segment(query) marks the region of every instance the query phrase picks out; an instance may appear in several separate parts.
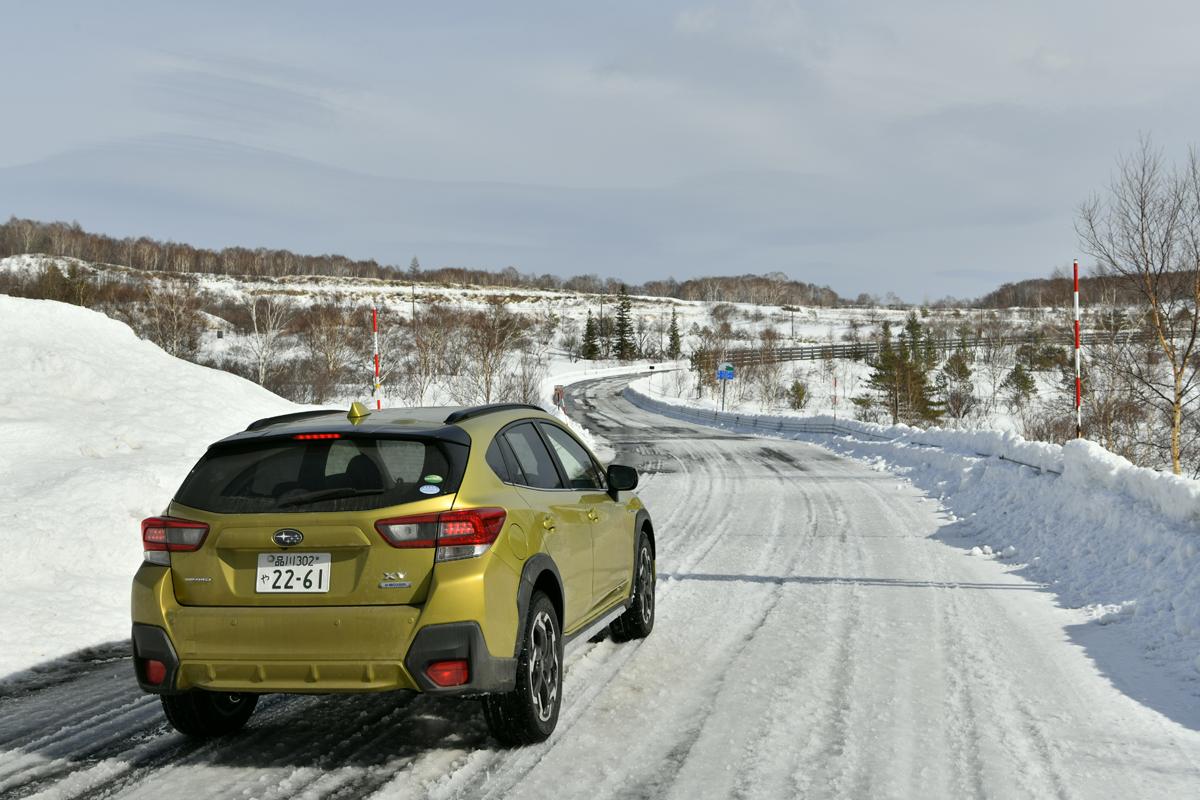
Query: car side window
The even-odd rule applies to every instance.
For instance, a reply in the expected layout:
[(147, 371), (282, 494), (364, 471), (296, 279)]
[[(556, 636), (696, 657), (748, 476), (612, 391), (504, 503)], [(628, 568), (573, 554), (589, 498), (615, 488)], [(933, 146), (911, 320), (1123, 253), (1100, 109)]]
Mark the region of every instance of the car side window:
[(514, 482), (514, 476), (512, 476), (508, 467), (504, 460), (500, 445), (500, 438), (497, 437), (493, 439), (486, 452), (485, 458), (489, 466), (501, 481), (506, 482)]
[(531, 423), (521, 423), (506, 430), (503, 435), (509, 445), (524, 476), (524, 485), (541, 489), (553, 489), (564, 488), (559, 474), (552, 458), (541, 438)]
[(486, 461), (501, 481), (508, 483), (525, 484), (525, 477), (509, 445), (502, 435), (497, 435), (492, 441), (485, 455)]
[(539, 423), (539, 427), (546, 436), (563, 467), (571, 487), (580, 490), (602, 490), (604, 486), (604, 478), (584, 447), (567, 432), (553, 424)]

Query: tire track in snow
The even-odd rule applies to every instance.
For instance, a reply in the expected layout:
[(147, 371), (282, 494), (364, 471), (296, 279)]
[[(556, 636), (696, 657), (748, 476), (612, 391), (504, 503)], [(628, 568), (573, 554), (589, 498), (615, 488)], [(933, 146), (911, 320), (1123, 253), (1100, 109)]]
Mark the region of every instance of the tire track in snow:
[[(720, 541), (729, 539), (729, 529), (713, 523), (709, 507), (727, 483), (724, 473), (706, 474), (708, 461), (702, 452), (696, 452), (694, 443), (685, 437), (670, 441), (686, 452), (680, 459), (688, 470), (687, 462), (701, 466), (700, 471), (683, 473), (689, 493), (683, 497), (672, 497), (674, 508), (686, 509), (684, 519), (677, 519), (673, 526), (686, 525), (688, 518), (707, 519), (712, 533), (702, 537), (698, 549), (693, 538), (677, 535), (666, 545), (659, 543), (659, 569), (670, 562), (670, 552), (683, 545), (690, 545), (691, 551), (684, 564), (698, 564)], [(498, 773), (489, 774), (484, 788), (484, 797), (502, 797), (519, 787), (524, 776), (554, 754), (560, 743), (569, 741), (570, 726), (591, 708), (591, 702), (584, 704), (571, 697), (566, 707), (579, 710), (567, 727), (560, 718), (560, 728), (550, 742), (537, 748), (537, 754), (523, 755), (503, 763)], [(660, 585), (658, 606), (661, 620), (667, 618), (678, 605), (679, 591), (687, 585), (667, 577)], [(751, 574), (770, 564), (776, 555), (774, 551), (759, 551), (747, 572)], [(455, 781), (455, 796), (478, 796), (481, 788), (477, 781), (463, 785)], [(606, 675), (597, 689), (605, 689), (621, 675), (621, 667), (615, 665), (605, 670)], [(722, 647), (728, 637), (723, 631), (721, 637), (712, 641), (713, 648), (725, 652), (729, 647)], [(691, 502), (697, 486), (705, 491), (698, 502)], [(482, 771), (492, 766), (488, 763), (471, 764), (471, 769)], [(634, 658), (638, 651), (633, 651), (622, 659), (622, 663)], [(656, 529), (662, 530), (660, 518), (656, 518)], [(602, 691), (596, 691), (593, 698), (603, 697)], [(744, 437), (728, 437), (737, 441), (745, 441)], [(622, 644), (617, 649), (628, 649), (630, 644)], [(614, 439), (614, 444), (620, 446), (620, 439)], [(629, 793), (628, 786), (621, 793)]]
[[(665, 767), (655, 771), (651, 778), (633, 787), (624, 787), (622, 793), (631, 797), (656, 798), (663, 796), (673, 785), (690, 760), (693, 751), (707, 727), (734, 674), (738, 671), (743, 654), (759, 635), (784, 596), (784, 583), (780, 581), (772, 584), (767, 594), (753, 611), (751, 623), (731, 645), (730, 655), (720, 672), (710, 684), (712, 690), (693, 712), (694, 723), (674, 745), (665, 758)], [(750, 574), (756, 575), (777, 561), (781, 550), (790, 550), (781, 577), (793, 574), (801, 553), (801, 546), (810, 542), (815, 525), (815, 517), (811, 503), (808, 508), (810, 515), (806, 525), (810, 535), (803, 540), (789, 542), (785, 536), (776, 534), (772, 542), (774, 549), (763, 553)], [(782, 504), (776, 504), (767, 530), (779, 531), (783, 508)], [(779, 477), (780, 489), (786, 482), (784, 475), (768, 465)], [(746, 614), (747, 610), (743, 606), (741, 613)]]

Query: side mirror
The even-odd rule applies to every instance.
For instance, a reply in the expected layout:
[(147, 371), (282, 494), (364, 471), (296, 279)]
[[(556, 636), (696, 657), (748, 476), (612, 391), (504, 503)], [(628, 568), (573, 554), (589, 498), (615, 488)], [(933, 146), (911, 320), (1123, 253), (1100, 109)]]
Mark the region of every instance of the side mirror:
[(610, 464), (607, 469), (607, 479), (610, 492), (615, 493), (621, 491), (633, 490), (637, 487), (639, 478), (636, 469), (631, 467), (617, 464)]

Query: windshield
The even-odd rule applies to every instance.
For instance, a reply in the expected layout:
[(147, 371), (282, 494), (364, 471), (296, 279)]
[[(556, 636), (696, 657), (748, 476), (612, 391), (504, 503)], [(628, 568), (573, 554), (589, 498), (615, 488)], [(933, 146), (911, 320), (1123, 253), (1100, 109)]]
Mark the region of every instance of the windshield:
[(177, 502), (198, 509), (220, 513), (250, 513), (300, 511), (357, 511), (390, 506), (457, 491), (468, 448), (454, 443), (412, 439), (342, 438), (333, 440), (302, 441), (289, 439), (246, 442), (211, 448), (192, 470), (175, 496)]

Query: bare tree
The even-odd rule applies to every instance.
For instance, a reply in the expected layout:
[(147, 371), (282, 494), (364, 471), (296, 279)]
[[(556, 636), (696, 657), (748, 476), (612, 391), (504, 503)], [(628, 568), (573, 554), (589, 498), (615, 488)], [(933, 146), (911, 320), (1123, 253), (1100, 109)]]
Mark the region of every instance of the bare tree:
[(992, 415), (1001, 399), (1002, 389), (1014, 365), (1015, 333), (1007, 321), (993, 313), (980, 323), (977, 329), (980, 342), (976, 355), (977, 369), (982, 379), (983, 397), (983, 411), (985, 415)]
[(390, 391), (410, 405), (420, 405), (424, 403), (429, 392), (439, 380), (461, 374), (465, 361), (462, 324), (458, 315), (445, 305), (437, 302), (427, 305), (408, 325), (400, 324), (386, 331), (383, 346), (385, 379), (392, 387)]
[(201, 312), (201, 300), (194, 284), (184, 281), (171, 281), (157, 286), (147, 285), (143, 312), (132, 319), (131, 323), (139, 333), (152, 341), (168, 353), (179, 358), (194, 359), (200, 348), (202, 335), (205, 328), (204, 316)]
[(299, 338), (306, 352), (308, 364), (308, 375), (311, 382), (311, 399), (313, 403), (323, 403), (336, 393), (339, 385), (344, 379), (354, 358), (355, 352), (351, 336), (353, 321), (343, 308), (332, 304), (315, 305), (299, 318)]
[(457, 399), (463, 402), (492, 402), (498, 395), (501, 388), (501, 380), (509, 366), (509, 357), (520, 348), (524, 341), (525, 320), (509, 311), (502, 300), (498, 298), (490, 302), (486, 310), (472, 314), (466, 319), (463, 333), (467, 363), (458, 382)]
[(1153, 406), (1168, 420), (1170, 431), (1169, 457), (1173, 472), (1182, 474), (1181, 438), (1185, 415), (1197, 401), (1196, 384), (1198, 373), (1197, 345), (1200, 341), (1200, 186), (1200, 158), (1194, 148), (1182, 169), (1165, 166), (1161, 152), (1145, 137), (1133, 154), (1119, 158), (1117, 171), (1105, 197), (1094, 197), (1081, 206), (1077, 229), (1085, 251), (1095, 258), (1100, 271), (1119, 277), (1137, 292), (1144, 327), (1153, 333), (1162, 362), (1137, 358), (1132, 350), (1123, 362), (1143, 401)]
[(243, 347), (253, 366), (256, 379), (260, 385), (265, 385), (272, 371), (277, 368), (284, 344), (282, 338), (293, 316), (293, 309), (290, 302), (278, 296), (264, 295), (251, 295), (244, 305), (249, 317), (249, 324), (244, 333)]
[(785, 389), (783, 383), (783, 365), (779, 358), (779, 350), (782, 336), (772, 327), (765, 327), (760, 334), (760, 353), (761, 361), (753, 375), (759, 399), (765, 410), (775, 410), (782, 402)]

